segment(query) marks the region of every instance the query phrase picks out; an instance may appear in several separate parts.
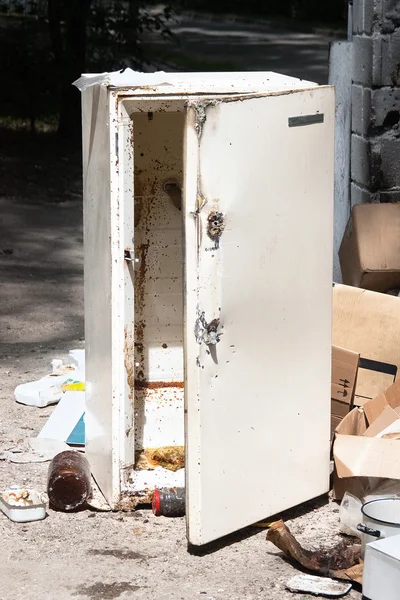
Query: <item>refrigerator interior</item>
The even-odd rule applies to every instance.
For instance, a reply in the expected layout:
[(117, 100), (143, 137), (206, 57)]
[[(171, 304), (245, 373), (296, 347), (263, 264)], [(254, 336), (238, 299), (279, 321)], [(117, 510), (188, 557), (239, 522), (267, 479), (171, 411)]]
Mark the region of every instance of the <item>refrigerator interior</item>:
[(128, 481), (133, 492), (147, 502), (149, 493), (154, 487), (184, 486), (184, 367), (183, 344), (183, 222), (182, 218), (183, 152), (185, 113), (181, 110), (154, 111), (142, 110), (131, 113), (133, 126), (134, 182), (134, 354), (134, 380), (133, 391), (135, 442), (135, 465)]

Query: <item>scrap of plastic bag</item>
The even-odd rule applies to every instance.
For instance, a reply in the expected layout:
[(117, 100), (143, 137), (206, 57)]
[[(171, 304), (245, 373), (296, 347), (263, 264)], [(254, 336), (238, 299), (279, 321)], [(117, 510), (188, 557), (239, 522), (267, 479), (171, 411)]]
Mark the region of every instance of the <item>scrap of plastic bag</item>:
[(345, 534), (350, 536), (361, 537), (357, 529), (357, 525), (362, 521), (362, 514), (361, 510), (362, 506), (362, 501), (348, 492), (346, 492), (343, 497), (339, 510), (340, 527), (340, 531)]
[(340, 527), (341, 532), (347, 535), (361, 537), (356, 527), (363, 520), (361, 509), (364, 503), (374, 500), (383, 498), (400, 497), (400, 480), (373, 478), (368, 478), (367, 484), (360, 499), (347, 491), (344, 495), (339, 509)]

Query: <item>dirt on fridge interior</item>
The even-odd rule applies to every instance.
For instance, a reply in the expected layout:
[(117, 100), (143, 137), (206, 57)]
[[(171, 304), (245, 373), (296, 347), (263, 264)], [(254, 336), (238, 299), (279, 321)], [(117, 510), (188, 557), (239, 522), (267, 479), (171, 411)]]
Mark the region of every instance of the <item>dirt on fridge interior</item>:
[[(115, 599), (194, 600), (198, 598), (221, 600), (284, 600), (298, 597), (285, 589), (286, 582), (299, 571), (283, 558), (279, 550), (265, 540), (266, 530), (253, 527), (226, 538), (197, 554), (188, 552), (185, 534), (185, 518), (171, 519), (154, 516), (148, 509), (127, 513), (102, 513), (85, 510), (72, 514), (48, 510), (48, 517), (42, 521), (23, 524), (10, 522), (5, 515), (0, 514), (0, 537), (2, 541), (2, 559), (0, 563), (0, 590), (15, 600), (61, 600), (78, 599), (102, 600)], [(28, 438), (37, 435), (52, 411), (52, 406), (41, 409), (16, 404), (13, 398), (13, 392), (17, 384), (44, 376), (47, 372), (52, 358), (59, 354), (53, 347), (19, 344), (1, 345), (0, 370), (2, 385), (0, 396), (1, 423), (0, 428), (1, 450), (15, 448)], [(338, 506), (324, 499), (307, 504), (284, 515), (288, 525), (301, 542), (309, 547), (334, 545), (338, 540)], [(21, 483), (41, 491), (45, 490), (48, 463), (18, 464), (2, 461), (0, 465), (0, 485), (2, 489), (13, 483)], [(66, 358), (68, 348), (79, 347), (79, 341), (70, 341), (59, 358)], [(362, 595), (353, 589), (346, 598), (360, 599)], [(246, 495), (239, 485), (238, 493), (243, 495), (243, 510), (246, 510)]]
[(181, 191), (183, 184), (183, 157), (184, 113), (176, 111), (164, 112), (136, 112), (132, 117), (135, 129), (134, 218), (135, 231), (134, 242), (134, 311), (135, 315), (133, 352), (127, 347), (125, 362), (134, 408), (135, 469), (128, 478), (128, 485), (138, 494), (125, 500), (132, 509), (137, 503), (152, 500), (147, 490), (155, 485), (184, 486), (184, 392), (183, 321), (182, 222)]

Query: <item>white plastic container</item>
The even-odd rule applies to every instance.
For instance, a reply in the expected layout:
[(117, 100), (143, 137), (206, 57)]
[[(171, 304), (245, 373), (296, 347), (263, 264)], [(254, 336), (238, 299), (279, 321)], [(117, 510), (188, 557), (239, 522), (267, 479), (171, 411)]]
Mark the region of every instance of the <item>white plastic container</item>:
[(42, 408), (49, 405), (56, 404), (60, 401), (63, 396), (62, 385), (69, 381), (67, 380), (84, 382), (84, 350), (72, 350), (70, 353), (71, 362), (65, 365), (61, 359), (53, 359), (51, 362), (52, 372), (39, 380), (25, 383), (16, 387), (14, 394), (17, 402), (23, 404)]
[(398, 600), (400, 587), (400, 535), (391, 537), (367, 544), (366, 549), (363, 576), (363, 597), (366, 600)]
[[(17, 522), (27, 522), (41, 520), (45, 518), (46, 514), (46, 501), (43, 495), (35, 490), (19, 488), (13, 488), (5, 491), (0, 494), (0, 507), (3, 513), (11, 520)], [(22, 492), (27, 492), (28, 494), (27, 500), (32, 501), (32, 504), (21, 505), (12, 501), (10, 497), (16, 496), (18, 498)]]
[[(18, 403), (42, 408), (51, 404), (55, 404), (59, 402), (63, 394), (60, 386), (54, 385), (52, 381), (48, 379), (44, 379), (36, 381), (20, 384), (15, 390), (15, 398)], [(60, 379), (66, 379), (65, 376)]]
[(363, 515), (363, 523), (358, 524), (357, 529), (363, 534), (362, 539), (362, 556), (364, 556), (366, 545), (379, 539), (400, 535), (400, 497), (388, 498), (381, 498), (365, 503), (362, 507), (361, 511)]

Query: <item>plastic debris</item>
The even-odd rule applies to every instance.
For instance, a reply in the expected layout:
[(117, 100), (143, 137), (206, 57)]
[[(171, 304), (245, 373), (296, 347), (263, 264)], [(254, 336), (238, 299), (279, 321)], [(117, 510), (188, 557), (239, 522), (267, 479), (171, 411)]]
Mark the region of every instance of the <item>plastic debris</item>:
[(61, 359), (53, 359), (51, 363), (52, 368), (52, 372), (39, 380), (22, 384), (16, 387), (14, 394), (17, 402), (23, 404), (42, 408), (49, 405), (58, 403), (61, 399), (66, 391), (73, 390), (85, 390), (84, 377), (85, 364), (84, 361), (84, 351), (80, 350), (73, 350), (69, 352), (70, 358), (70, 362), (64, 364)]
[(362, 502), (357, 498), (348, 492), (345, 492), (339, 509), (340, 529), (344, 534), (353, 536), (360, 537), (360, 533), (357, 529), (357, 525), (362, 521), (362, 515), (361, 510), (362, 506)]
[(76, 380), (69, 378), (61, 385), (62, 392), (71, 391), (85, 391), (85, 383), (81, 381)]
[(17, 486), (12, 486), (7, 490), (0, 494), (0, 509), (10, 520), (18, 522), (26, 522), (44, 519), (46, 515), (46, 497), (35, 490), (28, 489)]
[(306, 593), (318, 596), (323, 596), (333, 598), (338, 597), (342, 597), (347, 594), (352, 589), (352, 584), (340, 582), (330, 578), (329, 578), (303, 574), (305, 575), (298, 575), (292, 578), (287, 584), (287, 589), (292, 592), (297, 592)]
[(85, 445), (85, 431), (83, 422), (83, 427), (79, 427), (79, 436), (76, 435), (76, 429), (82, 418), (85, 412), (85, 392), (71, 392), (69, 391), (64, 393), (62, 398), (58, 405), (56, 406), (37, 437), (57, 440), (70, 443), (74, 445)]
[(42, 408), (49, 405), (58, 403), (62, 396), (62, 392), (61, 388), (55, 385), (47, 379), (27, 383), (19, 385), (15, 390), (15, 400), (19, 403), (32, 406), (36, 406)]

